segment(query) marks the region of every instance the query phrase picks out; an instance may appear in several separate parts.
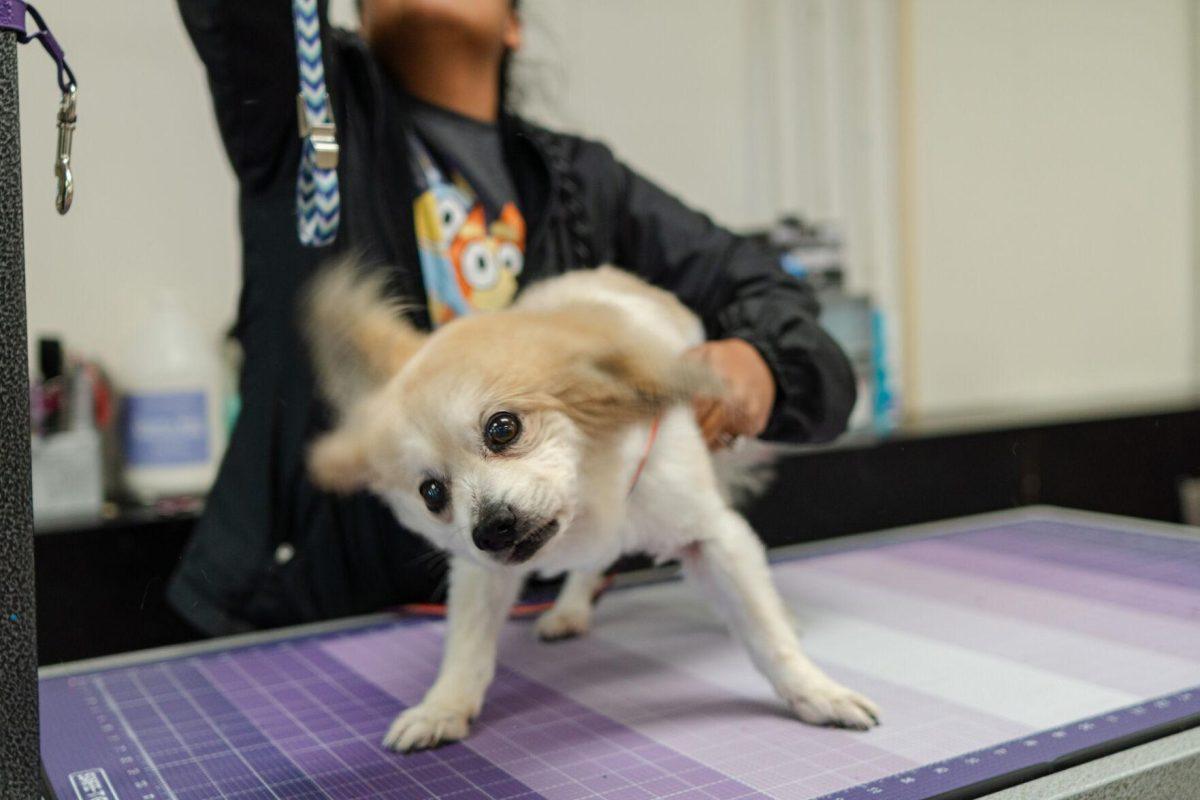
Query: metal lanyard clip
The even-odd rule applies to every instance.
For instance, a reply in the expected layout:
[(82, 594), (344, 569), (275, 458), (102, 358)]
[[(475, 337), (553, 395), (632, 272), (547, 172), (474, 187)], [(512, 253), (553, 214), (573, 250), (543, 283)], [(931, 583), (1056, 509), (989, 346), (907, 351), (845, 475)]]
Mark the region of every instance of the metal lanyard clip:
[(57, 116), (58, 139), (57, 144), (57, 152), (54, 170), (57, 181), (56, 208), (60, 215), (68, 213), (72, 203), (74, 187), (73, 176), (71, 169), (71, 157), (76, 119), (76, 108), (77, 90), (73, 84), (63, 93)]
[[(309, 116), (303, 94), (297, 94), (297, 109), (300, 138), (305, 139), (311, 143), (315, 157), (315, 164), (318, 169), (327, 170), (337, 169), (339, 158), (339, 147), (336, 137), (336, 128), (331, 109), (327, 111), (328, 121), (312, 121)], [(325, 105), (328, 106), (328, 98)]]
[[(19, 43), (24, 44), (36, 39), (56, 63), (58, 82), (62, 97), (57, 115), (58, 138), (56, 159), (54, 168), (57, 181), (56, 206), (59, 214), (66, 214), (71, 207), (73, 196), (73, 177), (70, 163), (76, 118), (77, 85), (75, 76), (66, 60), (64, 51), (38, 11), (23, 0), (0, 0), (0, 30), (12, 32)], [(29, 34), (26, 25), (26, 15), (33, 18), (37, 29)]]

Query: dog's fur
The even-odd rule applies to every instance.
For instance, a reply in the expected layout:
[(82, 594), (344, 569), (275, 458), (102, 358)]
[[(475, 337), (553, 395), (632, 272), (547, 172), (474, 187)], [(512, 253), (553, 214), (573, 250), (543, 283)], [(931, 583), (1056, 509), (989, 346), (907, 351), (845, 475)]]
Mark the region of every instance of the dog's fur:
[[(864, 729), (877, 723), (877, 710), (869, 700), (835, 683), (803, 655), (786, 609), (774, 588), (760, 540), (724, 497), (688, 401), (699, 392), (718, 391), (715, 378), (680, 354), (704, 339), (701, 324), (675, 297), (613, 267), (571, 273), (530, 287), (511, 309), (458, 319), (427, 335), (414, 330), (385, 298), (382, 281), (345, 262), (318, 275), (308, 296), (307, 321), (319, 384), (337, 412), (337, 427), (314, 443), (309, 454), (310, 473), (319, 485), (342, 492), (368, 488), (386, 501), (402, 523), (451, 555), (448, 631), (440, 675), (422, 702), (398, 716), (383, 743), (404, 752), (466, 737), (494, 673), (498, 631), (528, 574), (569, 574), (556, 603), (536, 624), (542, 639), (579, 635), (589, 628), (592, 597), (604, 569), (625, 552), (683, 561), (684, 571), (710, 595), (759, 668), (794, 713), (806, 722)], [(506, 510), (515, 544), (488, 554), (474, 544), (472, 532), (498, 507)], [(523, 430), (512, 445), (497, 454), (484, 445), (484, 426), (498, 412), (517, 414)], [(449, 487), (449, 504), (439, 514), (429, 511), (418, 489), (431, 478)], [(634, 489), (629, 491), (657, 417), (659, 432)]]

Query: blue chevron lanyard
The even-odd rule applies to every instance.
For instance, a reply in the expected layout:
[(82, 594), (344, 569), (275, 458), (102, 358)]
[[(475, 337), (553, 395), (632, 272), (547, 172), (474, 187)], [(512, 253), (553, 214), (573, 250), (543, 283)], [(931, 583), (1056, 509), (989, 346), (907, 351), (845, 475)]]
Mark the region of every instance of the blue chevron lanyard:
[(299, 76), (299, 92), (297, 96), (297, 112), (300, 136), (303, 141), (297, 181), (296, 196), (298, 233), (301, 244), (311, 247), (330, 245), (337, 238), (340, 216), (340, 197), (337, 170), (339, 154), (334, 118), (326, 87), (320, 33), (320, 23), (317, 0), (293, 0), (292, 6)]
[[(71, 167), (71, 157), (74, 131), (77, 119), (76, 112), (77, 85), (75, 76), (67, 62), (62, 48), (39, 13), (32, 5), (19, 0), (0, 0), (0, 29), (14, 33), (18, 42), (23, 45), (36, 39), (56, 63), (58, 84), (62, 94), (57, 118), (58, 138), (55, 168), (57, 187), (55, 204), (59, 214), (67, 214), (73, 201), (74, 182)], [(25, 20), (28, 14), (37, 25), (37, 30), (32, 33), (27, 32)]]

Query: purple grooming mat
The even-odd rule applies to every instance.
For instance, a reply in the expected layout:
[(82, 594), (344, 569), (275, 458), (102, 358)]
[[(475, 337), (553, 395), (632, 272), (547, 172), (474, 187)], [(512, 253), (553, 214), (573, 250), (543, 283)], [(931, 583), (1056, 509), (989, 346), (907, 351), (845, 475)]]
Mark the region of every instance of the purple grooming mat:
[(883, 725), (865, 734), (811, 727), (789, 718), (742, 652), (686, 587), (674, 581), (614, 590), (599, 605), (592, 634), (573, 642), (540, 644), (526, 623), (510, 623), (502, 637), (500, 667), (482, 716), (465, 742), (402, 757), (378, 744), (394, 715), (418, 700), (437, 670), (443, 622), (378, 617), (329, 632), (303, 635), (97, 669), (85, 665), (47, 670), (41, 681), (43, 757), (59, 798), (138, 800), (222, 798), (491, 798), (639, 800), (643, 798), (892, 798), (969, 797), (1200, 722), (1200, 540), (1148, 523), (1042, 509), (948, 522), (895, 536), (858, 537), (807, 548), (774, 566), (780, 589), (796, 612), (808, 653), (836, 678), (872, 697), (883, 709)]

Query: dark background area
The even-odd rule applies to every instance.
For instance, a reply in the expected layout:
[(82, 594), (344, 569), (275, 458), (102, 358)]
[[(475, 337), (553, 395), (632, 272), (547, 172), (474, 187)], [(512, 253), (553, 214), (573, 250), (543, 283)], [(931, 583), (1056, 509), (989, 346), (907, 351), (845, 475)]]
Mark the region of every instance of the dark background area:
[[(883, 440), (852, 442), (790, 455), (782, 460), (777, 481), (747, 514), (769, 546), (817, 540), (1032, 504), (1048, 504), (1165, 521), (1180, 521), (1179, 481), (1200, 474), (1200, 404), (1167, 412), (1115, 413), (1083, 420), (1000, 425), (957, 431), (946, 428), (902, 431)], [(46, 664), (186, 641), (196, 637), (165, 604), (162, 590), (191, 532), (195, 515), (160, 516), (139, 510), (99, 524), (42, 531), (35, 537), (36, 553), (39, 663)]]

